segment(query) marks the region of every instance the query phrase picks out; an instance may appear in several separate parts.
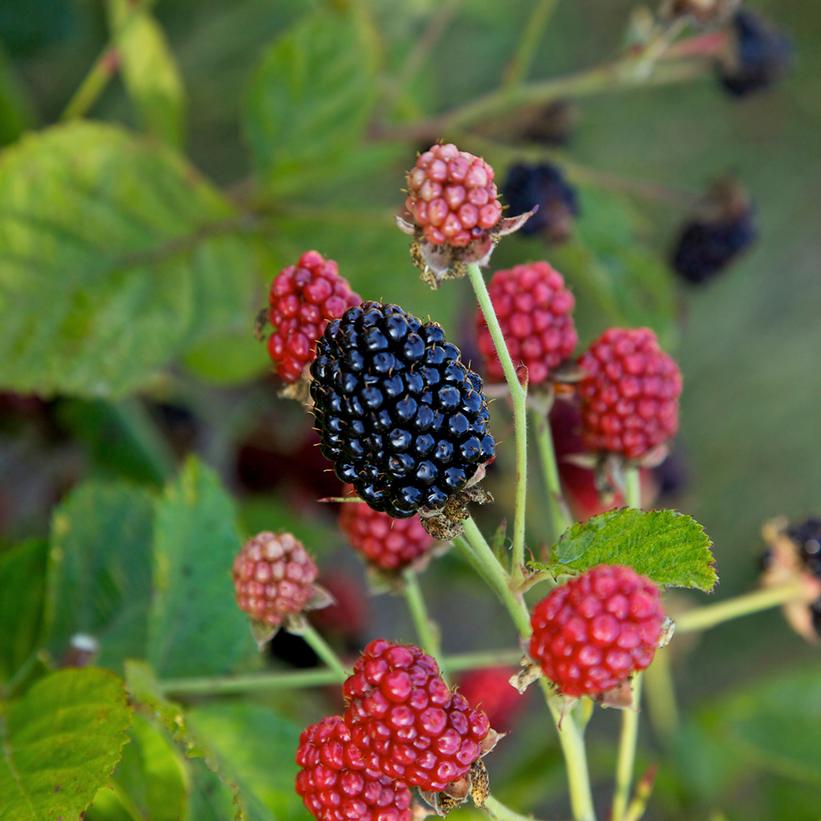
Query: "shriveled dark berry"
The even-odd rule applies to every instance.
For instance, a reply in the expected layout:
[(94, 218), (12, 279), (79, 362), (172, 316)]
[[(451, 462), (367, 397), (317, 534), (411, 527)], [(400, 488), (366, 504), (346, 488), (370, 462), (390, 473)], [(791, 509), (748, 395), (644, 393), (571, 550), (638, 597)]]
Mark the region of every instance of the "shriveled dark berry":
[[(790, 526), (787, 532), (789, 537), (795, 544), (802, 564), (817, 578), (821, 579), (821, 518), (811, 517), (801, 523)], [(821, 608), (821, 602), (819, 602), (819, 608)]]
[(462, 363), (459, 348), (447, 341), (440, 325), (424, 322), (395, 305), (368, 302), (348, 310), (341, 319), (330, 322), (317, 346), (317, 357), (311, 368), (311, 393), (322, 453), (333, 462), (338, 478), (353, 485), (358, 495), (374, 509), (404, 519), (422, 509), (439, 510), (453, 494), (463, 490), (480, 466), (494, 456), (495, 442), (488, 430), (489, 415), (480, 377)]
[(567, 238), (571, 232), (574, 218), (580, 213), (576, 190), (566, 181), (562, 172), (557, 166), (547, 163), (533, 165), (521, 163), (511, 166), (502, 190), (512, 216), (522, 214), (538, 206), (538, 210), (520, 229), (524, 236), (542, 235), (549, 241), (558, 242)]
[(743, 7), (735, 13), (732, 20), (733, 46), (731, 56), (719, 65), (719, 76), (722, 86), (733, 96), (742, 97), (767, 88), (782, 77), (787, 69), (791, 58), (792, 46), (790, 39), (763, 18)]

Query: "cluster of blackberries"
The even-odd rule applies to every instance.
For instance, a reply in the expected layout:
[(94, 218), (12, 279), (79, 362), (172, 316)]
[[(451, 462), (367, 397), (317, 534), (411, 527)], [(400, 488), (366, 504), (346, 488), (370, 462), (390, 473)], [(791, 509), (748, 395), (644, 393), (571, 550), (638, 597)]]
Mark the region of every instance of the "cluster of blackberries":
[(434, 510), (442, 508), (451, 496), (465, 488), (481, 466), (494, 456), (494, 440), (488, 429), (489, 415), (480, 377), (462, 362), (459, 349), (447, 341), (440, 325), (422, 321), (395, 305), (368, 302), (348, 310), (341, 319), (330, 322), (317, 345), (317, 355), (312, 367), (311, 395), (323, 454), (333, 462), (338, 478), (353, 485), (360, 497), (374, 509), (398, 519), (412, 516), (421, 509)]

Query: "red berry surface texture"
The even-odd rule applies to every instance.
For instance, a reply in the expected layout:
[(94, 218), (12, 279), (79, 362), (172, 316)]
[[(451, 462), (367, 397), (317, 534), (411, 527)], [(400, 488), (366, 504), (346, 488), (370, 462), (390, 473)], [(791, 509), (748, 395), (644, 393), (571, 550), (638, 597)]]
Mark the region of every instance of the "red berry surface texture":
[(518, 673), (516, 669), (501, 666), (467, 672), (459, 679), (459, 690), (472, 707), (484, 710), (491, 725), (497, 732), (508, 732), (526, 704), (526, 697), (510, 684), (511, 677)]
[(362, 300), (352, 291), (347, 281), (339, 274), (337, 262), (322, 257), (317, 251), (308, 251), (302, 255), (296, 264), (285, 268), (273, 280), (269, 293), (268, 319), (273, 330), (268, 340), (268, 350), (277, 374), (286, 382), (292, 383), (299, 380), (305, 368), (315, 358), (315, 345), (330, 320), (339, 318), (348, 309)]
[(451, 783), (465, 776), (483, 753), (482, 743), (490, 731), (489, 720), (483, 711), (471, 708), (463, 695), (452, 692), (441, 676), (435, 660), (415, 646), (394, 644), (386, 640), (378, 639), (369, 644), (355, 664), (353, 673), (345, 682), (343, 690), (347, 705), (344, 717), (355, 743), (363, 749), (367, 766), (387, 776), (431, 792), (443, 791)]
[(574, 697), (604, 693), (615, 688), (631, 674), (646, 668), (652, 661), (661, 636), (664, 619), (658, 587), (628, 567), (612, 565), (599, 565), (554, 590), (535, 607), (531, 619), (533, 632), (530, 643), (530, 656), (563, 694)]
[(580, 385), (582, 404), (582, 435), (586, 448), (620, 454), (629, 459), (638, 459), (674, 436), (678, 429), (678, 402), (682, 387), (682, 379), (678, 366), (672, 358), (661, 350), (654, 332), (646, 328), (632, 329), (610, 328), (595, 341), (580, 359), (579, 363), (585, 375)]
[(396, 519), (383, 512), (375, 511), (363, 502), (348, 502), (341, 506), (339, 525), (350, 545), (372, 565), (384, 571), (397, 571), (406, 567), (428, 552), (435, 540), (425, 531), (417, 515), (410, 518)]
[(415, 165), (407, 175), (407, 192), (405, 207), (411, 221), (431, 245), (447, 245), (458, 248), (465, 247), (473, 241), (484, 237), (499, 224), (502, 218), (502, 208), (498, 198), (493, 169), (483, 159), (458, 149), (454, 144), (436, 144), (419, 156)]
[(325, 718), (303, 730), (295, 759), (300, 768), (296, 781), (296, 790), (313, 816), (322, 821), (408, 821), (412, 818), (410, 790), (404, 784), (398, 783), (367, 768), (361, 751), (352, 743), (351, 734), (340, 716)]
[(233, 577), (237, 602), (240, 608), (255, 621), (276, 628), (289, 616), (301, 613), (315, 594), (314, 583), (318, 574), (317, 566), (299, 541), (289, 533), (275, 534), (271, 532), (261, 532), (246, 542), (233, 563)]
[[(513, 362), (526, 366), (529, 385), (538, 385), (546, 382), (551, 371), (572, 354), (576, 346), (578, 339), (572, 315), (575, 300), (560, 273), (545, 262), (535, 262), (497, 271), (490, 280), (488, 290)], [(477, 310), (476, 319), (479, 347), (489, 380), (499, 382), (504, 381), (504, 374), (489, 331), (481, 311)]]

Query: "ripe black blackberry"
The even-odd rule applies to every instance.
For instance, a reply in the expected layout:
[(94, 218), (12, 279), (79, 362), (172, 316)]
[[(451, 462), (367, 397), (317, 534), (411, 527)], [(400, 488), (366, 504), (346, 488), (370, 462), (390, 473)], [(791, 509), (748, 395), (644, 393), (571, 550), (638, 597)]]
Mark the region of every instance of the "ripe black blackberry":
[(353, 485), (359, 496), (373, 508), (396, 518), (408, 518), (421, 509), (434, 510), (442, 508), (449, 498), (465, 488), (481, 466), (494, 455), (495, 442), (488, 431), (489, 415), (480, 377), (462, 363), (459, 348), (448, 342), (439, 324), (425, 323), (396, 305), (368, 302), (348, 310), (341, 319), (330, 322), (317, 345), (317, 358), (311, 367), (311, 393), (323, 454), (333, 462), (338, 478)]

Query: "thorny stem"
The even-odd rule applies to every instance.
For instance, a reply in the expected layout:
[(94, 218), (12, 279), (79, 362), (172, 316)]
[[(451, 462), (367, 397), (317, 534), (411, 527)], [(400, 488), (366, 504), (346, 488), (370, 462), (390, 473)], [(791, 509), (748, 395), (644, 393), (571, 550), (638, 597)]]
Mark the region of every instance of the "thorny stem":
[(467, 273), (494, 344), (510, 392), (514, 419), (515, 459), (516, 468), (514, 520), (512, 541), (511, 574), (515, 585), (523, 580), (526, 503), (527, 491), (527, 423), (526, 388), (521, 385), (516, 368), (511, 358), (497, 317), (479, 265), (471, 262), (467, 267)]
[(552, 435), (550, 427), (548, 414), (541, 409), (531, 409), (531, 417), (543, 472), (544, 483), (547, 491), (548, 507), (552, 531), (552, 541), (554, 545), (571, 524), (562, 494)]
[[(636, 673), (632, 680), (632, 705), (622, 711), (622, 722), (618, 749), (614, 792), (611, 816), (612, 821), (623, 821), (629, 800), (634, 768), (639, 725), (639, 712), (642, 680), (641, 673)], [(625, 501), (629, 507), (641, 509), (640, 473), (636, 466), (625, 467)]]
[(348, 676), (350, 672), (339, 658), (335, 652), (326, 642), (322, 637), (311, 625), (306, 623), (300, 632), (301, 636), (317, 655), (335, 674), (338, 681), (344, 681)]
[(419, 584), (417, 571), (408, 568), (403, 574), (403, 591), (416, 632), (423, 650), (434, 658), (442, 669), (443, 668), (439, 630), (429, 617), (425, 601)]
[(807, 598), (807, 587), (800, 581), (775, 587), (762, 589), (684, 613), (675, 618), (675, 633), (694, 632), (709, 629), (723, 622), (751, 614), (793, 601), (801, 601)]
[(525, 79), (528, 73), (540, 41), (557, 5), (558, 0), (536, 0), (531, 13), (523, 28), (523, 33), (516, 50), (506, 70), (503, 83), (503, 87), (515, 86)]
[[(168, 679), (160, 682), (160, 689), (167, 694), (182, 696), (215, 696), (324, 686), (336, 683), (339, 679), (337, 671), (328, 668), (308, 670), (272, 672), (232, 676)], [(473, 652), (444, 657), (442, 667), (450, 673), (506, 665), (516, 665), (521, 657), (521, 650), (517, 648)]]
[[(558, 731), (559, 742), (565, 758), (571, 805), (575, 821), (594, 821), (595, 815), (592, 798), (583, 734), (571, 712), (563, 716), (561, 704), (552, 692), (546, 680), (542, 678), (539, 683)], [(514, 594), (511, 588), (511, 580), (472, 519), (465, 520), (465, 538), (474, 555), (474, 566), (479, 566), (483, 576), (493, 589), (508, 611), (523, 641), (529, 641), (531, 630), (529, 613), (523, 598)]]

